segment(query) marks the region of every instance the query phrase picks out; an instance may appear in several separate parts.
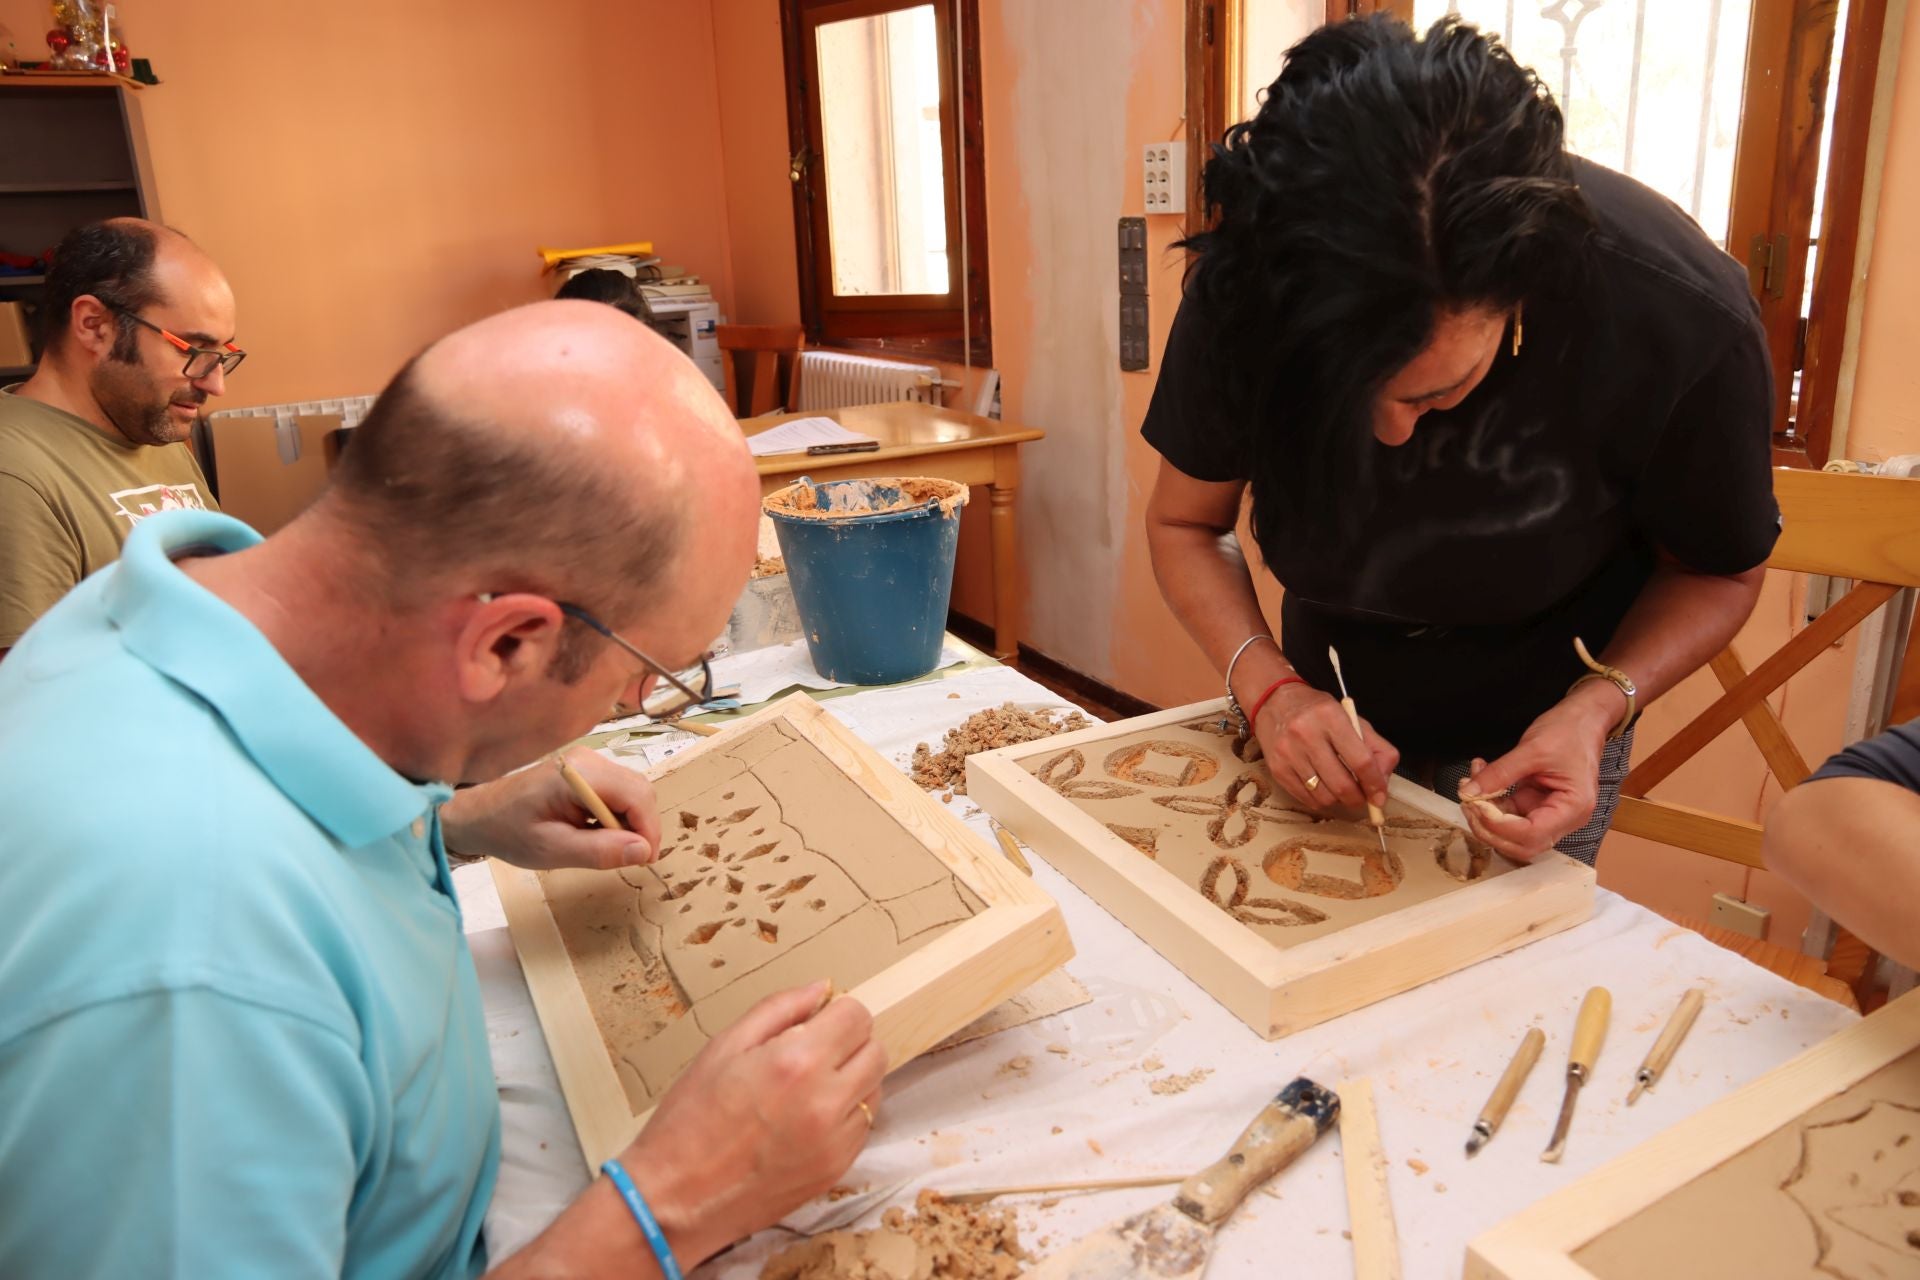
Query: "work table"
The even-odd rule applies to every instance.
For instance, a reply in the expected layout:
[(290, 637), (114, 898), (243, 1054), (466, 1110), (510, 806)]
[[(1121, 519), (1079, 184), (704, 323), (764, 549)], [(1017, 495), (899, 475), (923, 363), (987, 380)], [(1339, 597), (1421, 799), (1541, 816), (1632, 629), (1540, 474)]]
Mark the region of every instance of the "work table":
[[(908, 1204), (921, 1186), (947, 1189), (1189, 1172), (1218, 1158), (1265, 1099), (1298, 1074), (1332, 1087), (1359, 1076), (1373, 1080), (1406, 1277), (1458, 1277), (1468, 1240), (1855, 1021), (1857, 1016), (1612, 893), (1600, 891), (1594, 918), (1580, 926), (1277, 1042), (1261, 1039), (1043, 861), (1032, 858), (1036, 882), (1059, 901), (1078, 952), (1067, 967), (1094, 998), (1076, 1009), (923, 1057), (891, 1074), (871, 1143), (841, 1183), (854, 1189), (911, 1179), (892, 1203)], [(481, 982), (505, 1125), (501, 1176), (486, 1228), (496, 1261), (544, 1227), (587, 1183), (586, 1172), (485, 866), (455, 872)], [(1353, 1274), (1338, 1133), (1330, 1133), (1240, 1209), (1219, 1235), (1209, 1277), (1274, 1276), (1279, 1258), (1291, 1276), (1335, 1277)], [(896, 763), (974, 712), (1011, 700), (1029, 708), (1065, 705), (1047, 690), (1004, 667), (973, 662), (916, 685), (834, 696), (829, 707)], [(1023, 1244), (1041, 1254), (1168, 1196), (1164, 1188), (997, 1202), (1018, 1211)], [(1574, 1016), (1585, 989), (1597, 983), (1613, 991), (1612, 1024), (1559, 1165), (1539, 1162), (1560, 1097)], [(1470, 1163), (1462, 1150), (1475, 1117), (1528, 1025), (1538, 1022), (1548, 1043), (1498, 1136)], [(1685, 990), (1704, 987), (1708, 1003), (1664, 1078), (1630, 1110), (1623, 1104), (1634, 1070)], [(796, 1236), (772, 1229), (708, 1263), (696, 1275), (746, 1280)], [(959, 794), (948, 803), (993, 848), (987, 816)]]

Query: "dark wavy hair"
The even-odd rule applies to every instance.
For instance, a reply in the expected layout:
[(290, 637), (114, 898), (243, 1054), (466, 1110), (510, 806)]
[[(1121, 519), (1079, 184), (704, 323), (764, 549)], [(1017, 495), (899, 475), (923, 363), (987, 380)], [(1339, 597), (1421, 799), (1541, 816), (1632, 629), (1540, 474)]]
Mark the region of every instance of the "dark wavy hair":
[(1225, 411), (1220, 420), (1250, 471), (1255, 538), (1267, 548), (1286, 522), (1290, 540), (1351, 533), (1371, 508), (1371, 406), (1382, 384), (1424, 348), (1442, 311), (1478, 307), (1502, 309), (1576, 282), (1592, 222), (1565, 151), (1562, 115), (1536, 74), (1517, 64), (1498, 40), (1450, 17), (1435, 23), (1422, 40), (1397, 19), (1374, 17), (1326, 25), (1293, 46), (1255, 117), (1228, 130), (1204, 169), (1204, 192), (1215, 226), (1182, 242), (1197, 253), (1185, 287), (1201, 306)]

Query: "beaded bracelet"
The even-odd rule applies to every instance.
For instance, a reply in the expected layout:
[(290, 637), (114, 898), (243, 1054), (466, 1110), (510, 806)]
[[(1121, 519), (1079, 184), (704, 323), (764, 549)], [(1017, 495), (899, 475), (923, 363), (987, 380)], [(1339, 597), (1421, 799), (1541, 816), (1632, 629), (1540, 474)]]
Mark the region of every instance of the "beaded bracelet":
[(601, 1167), (601, 1171), (615, 1187), (638, 1224), (653, 1254), (665, 1280), (683, 1280), (682, 1273), (676, 1262), (670, 1245), (645, 1200), (623, 1166), (615, 1159), (608, 1159)]

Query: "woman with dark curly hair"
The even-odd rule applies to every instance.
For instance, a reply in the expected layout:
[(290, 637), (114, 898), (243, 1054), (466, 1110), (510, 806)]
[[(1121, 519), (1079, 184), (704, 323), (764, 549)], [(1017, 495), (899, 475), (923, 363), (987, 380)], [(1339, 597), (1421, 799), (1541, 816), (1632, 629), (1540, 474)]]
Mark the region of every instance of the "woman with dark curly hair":
[[(1317, 811), (1381, 801), (1395, 768), (1440, 789), (1500, 798), (1466, 807), (1477, 836), (1522, 860), (1553, 846), (1591, 863), (1618, 797), (1637, 711), (1723, 648), (1751, 611), (1779, 524), (1768, 472), (1772, 390), (1766, 344), (1744, 271), (1673, 204), (1633, 180), (1566, 153), (1561, 115), (1545, 88), (1492, 38), (1449, 18), (1420, 38), (1389, 18), (1327, 25), (1294, 46), (1256, 117), (1231, 129), (1205, 168), (1205, 197), (1218, 222), (1186, 243), (1197, 253), (1142, 432), (1163, 457), (1146, 524), (1157, 579), (1169, 605), (1229, 684), (1282, 788)], [(1280, 643), (1271, 642), (1246, 562), (1230, 537), (1247, 493), (1254, 541), (1285, 592)], [(1333, 697), (1332, 645), (1368, 723), (1356, 734)], [(1610, 672), (1596, 676), (1575, 653), (1579, 638)]]

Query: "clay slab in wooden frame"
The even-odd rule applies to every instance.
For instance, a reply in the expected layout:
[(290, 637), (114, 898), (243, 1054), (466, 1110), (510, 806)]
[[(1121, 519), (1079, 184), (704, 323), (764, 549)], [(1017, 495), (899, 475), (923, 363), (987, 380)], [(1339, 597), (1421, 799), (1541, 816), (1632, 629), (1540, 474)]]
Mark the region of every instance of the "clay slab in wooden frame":
[(1689, 1280), (1869, 1280), (1920, 1275), (1920, 992), (1912, 992), (1475, 1239), (1467, 1249), (1467, 1280), (1619, 1280), (1623, 1277), (1685, 1276)]
[(1393, 778), (1386, 808), (1388, 853), (1381, 854), (1373, 830), (1362, 823), (1320, 821), (1294, 807), (1262, 765), (1223, 727), (1223, 702), (1213, 700), (969, 757), (969, 796), (1266, 1039), (1280, 1037), (1401, 992), (1582, 921), (1593, 912), (1594, 870), (1554, 852), (1526, 865), (1513, 864), (1468, 839), (1459, 806), (1401, 778)]
[(585, 1157), (591, 1169), (622, 1151), (699, 1048), (764, 994), (828, 977), (872, 1012), (891, 1067), (906, 1062), (1066, 961), (1073, 952), (1056, 903), (806, 695), (794, 695), (673, 756), (653, 777), (663, 824), (663, 855), (647, 868), (536, 873), (495, 861), (492, 873)]

